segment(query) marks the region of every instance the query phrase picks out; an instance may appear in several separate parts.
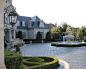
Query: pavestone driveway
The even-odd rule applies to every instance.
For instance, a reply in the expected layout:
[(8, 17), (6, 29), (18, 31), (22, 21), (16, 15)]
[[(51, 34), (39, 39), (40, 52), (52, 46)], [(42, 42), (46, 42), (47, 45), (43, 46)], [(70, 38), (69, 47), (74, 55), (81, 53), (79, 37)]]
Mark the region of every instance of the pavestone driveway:
[(69, 69), (86, 69), (86, 46), (78, 47), (59, 47), (51, 46), (51, 43), (36, 43), (34, 44), (26, 44), (26, 46), (23, 46), (19, 48), (21, 49), (23, 56), (25, 54), (27, 56), (50, 56), (57, 57), (59, 59), (66, 61), (69, 65)]

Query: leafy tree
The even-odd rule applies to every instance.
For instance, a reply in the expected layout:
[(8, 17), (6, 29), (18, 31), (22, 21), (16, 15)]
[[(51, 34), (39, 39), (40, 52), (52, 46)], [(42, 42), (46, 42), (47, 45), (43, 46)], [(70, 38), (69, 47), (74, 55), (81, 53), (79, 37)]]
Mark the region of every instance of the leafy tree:
[(62, 25), (62, 32), (65, 32), (67, 27), (69, 26), (65, 21)]
[(52, 35), (54, 32), (57, 32), (57, 27), (52, 27), (51, 31)]
[(81, 28), (83, 36), (86, 36), (86, 27), (84, 26), (81, 27)]
[(80, 29), (77, 30), (77, 36), (76, 34), (77, 38), (78, 38), (82, 40), (83, 37), (82, 30)]
[(38, 31), (36, 38), (36, 39), (40, 41), (41, 39), (42, 41), (42, 35), (40, 31)]
[(22, 39), (22, 31), (18, 31), (18, 38)]
[(62, 27), (58, 26), (57, 27), (57, 32), (61, 33), (62, 31)]
[(51, 31), (47, 32), (46, 36), (46, 40), (51, 40), (51, 32), (49, 32)]
[(76, 37), (75, 28), (73, 27), (71, 27), (71, 30), (76, 40)]
[(58, 32), (54, 32), (53, 35), (53, 39), (59, 39), (60, 35)]

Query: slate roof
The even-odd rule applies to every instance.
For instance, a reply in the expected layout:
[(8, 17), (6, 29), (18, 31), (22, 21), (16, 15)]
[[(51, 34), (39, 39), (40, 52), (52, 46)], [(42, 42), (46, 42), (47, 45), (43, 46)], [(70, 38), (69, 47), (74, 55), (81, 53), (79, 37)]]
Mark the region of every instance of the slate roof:
[[(21, 21), (20, 22), (20, 26), (17, 26), (17, 29), (25, 29), (38, 28), (49, 29), (49, 28), (45, 23), (44, 21), (44, 27), (39, 27), (39, 22), (41, 19), (37, 16), (31, 17), (19, 16), (18, 16), (17, 20)], [(28, 23), (30, 19), (32, 26), (33, 27), (28, 28)], [(22, 26), (22, 21), (25, 21), (25, 26)]]
[(52, 28), (53, 27), (57, 27), (53, 24), (51, 23), (50, 24), (46, 24), (51, 30)]

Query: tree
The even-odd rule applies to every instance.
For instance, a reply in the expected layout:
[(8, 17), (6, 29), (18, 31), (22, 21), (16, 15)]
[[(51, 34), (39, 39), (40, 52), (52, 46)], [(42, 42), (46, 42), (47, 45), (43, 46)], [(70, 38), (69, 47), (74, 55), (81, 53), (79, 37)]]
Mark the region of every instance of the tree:
[(82, 40), (83, 36), (82, 31), (83, 30), (79, 29), (78, 28), (76, 37)]
[(73, 27), (71, 27), (71, 30), (76, 40), (76, 37), (75, 28)]
[(65, 32), (67, 27), (69, 26), (65, 21), (62, 25), (62, 32)]
[(22, 31), (18, 31), (18, 38), (22, 39)]
[(59, 39), (60, 35), (58, 32), (54, 32), (53, 35), (53, 39)]
[(41, 39), (42, 41), (42, 36), (40, 31), (38, 31), (37, 34), (36, 39), (40, 41)]
[(57, 27), (52, 27), (51, 32), (52, 35), (54, 32), (57, 32)]
[(51, 31), (47, 32), (46, 36), (46, 40), (49, 40), (47, 41), (51, 40), (51, 32), (49, 32)]
[(86, 36), (86, 27), (84, 26), (81, 27), (81, 28), (83, 36)]

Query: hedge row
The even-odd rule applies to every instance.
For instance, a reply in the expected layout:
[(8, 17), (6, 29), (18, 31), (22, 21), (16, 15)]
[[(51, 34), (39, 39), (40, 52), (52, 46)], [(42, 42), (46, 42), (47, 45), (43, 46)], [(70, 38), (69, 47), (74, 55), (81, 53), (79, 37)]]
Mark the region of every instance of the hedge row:
[(18, 54), (13, 51), (9, 51), (5, 50), (5, 55), (4, 53), (5, 57), (5, 64), (7, 69), (20, 69), (22, 66), (23, 57), (22, 56)]
[(63, 47), (77, 47), (86, 46), (86, 43), (74, 44), (59, 44), (51, 43), (51, 46)]
[(22, 69), (43, 69), (54, 68), (58, 66), (59, 68), (59, 62), (57, 58), (53, 57), (45, 56), (47, 57), (43, 56), (39, 56), (38, 58), (40, 58), (45, 60), (45, 62), (32, 62), (28, 61), (29, 59), (27, 58), (33, 58), (31, 57), (23, 57), (23, 65)]

